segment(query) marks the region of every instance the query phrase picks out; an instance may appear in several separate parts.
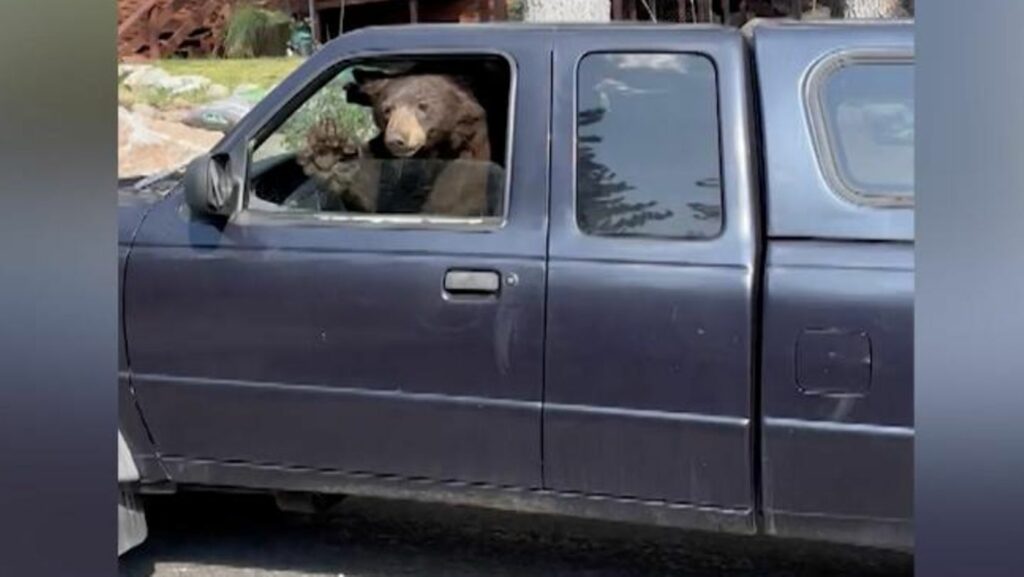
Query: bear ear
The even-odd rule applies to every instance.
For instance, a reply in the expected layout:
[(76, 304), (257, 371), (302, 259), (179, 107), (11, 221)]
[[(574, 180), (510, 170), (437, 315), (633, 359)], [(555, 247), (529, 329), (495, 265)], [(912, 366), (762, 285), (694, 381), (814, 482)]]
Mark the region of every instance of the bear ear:
[(378, 72), (365, 70), (357, 68), (353, 70), (353, 82), (347, 85), (345, 89), (346, 93), (346, 98), (348, 102), (365, 106), (373, 106), (374, 102), (386, 86), (388, 79), (384, 74)]

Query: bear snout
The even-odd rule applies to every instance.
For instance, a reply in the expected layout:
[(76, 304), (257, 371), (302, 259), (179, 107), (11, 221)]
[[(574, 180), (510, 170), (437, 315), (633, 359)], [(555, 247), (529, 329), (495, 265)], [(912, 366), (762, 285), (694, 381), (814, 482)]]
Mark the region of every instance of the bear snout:
[(410, 107), (400, 107), (393, 111), (389, 120), (385, 133), (385, 144), (390, 152), (400, 157), (412, 156), (422, 148), (426, 142), (426, 131), (416, 115)]

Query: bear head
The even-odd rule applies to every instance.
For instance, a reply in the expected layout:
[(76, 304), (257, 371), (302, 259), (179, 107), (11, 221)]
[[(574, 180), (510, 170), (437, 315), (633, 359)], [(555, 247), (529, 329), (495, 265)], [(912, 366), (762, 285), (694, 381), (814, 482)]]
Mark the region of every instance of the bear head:
[(346, 88), (348, 101), (372, 107), (375, 122), (387, 151), (396, 157), (469, 158), (489, 160), (489, 146), (485, 111), (462, 80), (456, 77), (442, 74), (415, 74), (399, 76), (388, 76), (377, 72), (355, 69), (353, 73), (354, 82)]

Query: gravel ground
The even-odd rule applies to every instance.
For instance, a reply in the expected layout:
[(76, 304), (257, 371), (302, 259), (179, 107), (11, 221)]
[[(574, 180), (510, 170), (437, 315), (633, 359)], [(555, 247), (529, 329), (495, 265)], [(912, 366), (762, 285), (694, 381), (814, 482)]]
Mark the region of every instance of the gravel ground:
[(913, 558), (905, 555), (792, 542), (785, 548), (767, 540), (709, 535), (673, 530), (412, 503), (349, 498), (328, 515), (320, 518), (277, 511), (270, 497), (252, 495), (181, 494), (149, 498), (146, 503), (150, 532), (148, 541), (120, 559), (120, 577), (342, 577), (396, 577), (400, 576), (491, 577), (569, 576), (574, 577), (738, 576), (776, 577), (849, 575), (863, 577), (913, 575)]

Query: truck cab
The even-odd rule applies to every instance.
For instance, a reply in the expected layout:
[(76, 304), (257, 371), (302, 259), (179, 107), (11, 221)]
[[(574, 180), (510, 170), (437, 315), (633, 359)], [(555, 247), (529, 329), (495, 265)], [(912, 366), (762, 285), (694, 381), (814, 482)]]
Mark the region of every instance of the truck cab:
[[(412, 498), (739, 533), (801, 538), (904, 549), (912, 547), (913, 411), (913, 24), (760, 22), (742, 29), (687, 25), (427, 25), (361, 30), (329, 43), (273, 91), (176, 185), (159, 194), (122, 193), (120, 429), (139, 473), (134, 487), (229, 487)], [(476, 184), (488, 200), (480, 214), (428, 214), (397, 201), (374, 213), (325, 210), (300, 162), (305, 132), (326, 111), (351, 135), (382, 131), (380, 113), (346, 99), (347, 88), (367, 69), (396, 77), (417, 70), (461, 76), (486, 110), (490, 155)], [(395, 200), (434, 158), (423, 165), (391, 159), (379, 167), (380, 194)]]

